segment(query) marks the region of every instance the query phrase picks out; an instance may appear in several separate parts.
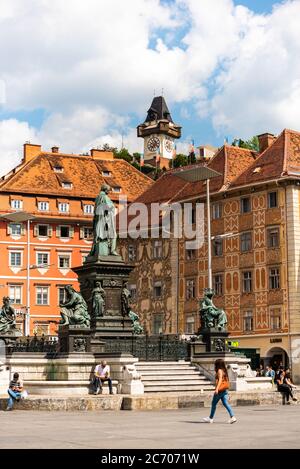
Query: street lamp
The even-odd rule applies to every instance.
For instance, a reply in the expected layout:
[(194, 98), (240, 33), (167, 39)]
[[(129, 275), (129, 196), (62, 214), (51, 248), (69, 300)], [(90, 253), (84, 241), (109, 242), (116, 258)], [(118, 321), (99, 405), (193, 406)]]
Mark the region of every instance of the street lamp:
[(208, 288), (212, 289), (212, 264), (211, 241), (211, 226), (210, 203), (210, 179), (220, 176), (222, 174), (206, 166), (202, 166), (198, 165), (200, 166), (195, 166), (189, 169), (182, 169), (174, 174), (179, 177), (188, 182), (195, 182), (206, 181), (206, 192), (207, 214), (207, 233), (208, 255)]
[(26, 305), (25, 326), (25, 330), (24, 332), (26, 336), (30, 334), (30, 221), (36, 218), (32, 215), (23, 211), (19, 211), (21, 212), (16, 212), (5, 214), (0, 215), (0, 217), (9, 221), (13, 223), (22, 223), (27, 222), (27, 258), (26, 269), (27, 273), (26, 278), (27, 289), (26, 300)]

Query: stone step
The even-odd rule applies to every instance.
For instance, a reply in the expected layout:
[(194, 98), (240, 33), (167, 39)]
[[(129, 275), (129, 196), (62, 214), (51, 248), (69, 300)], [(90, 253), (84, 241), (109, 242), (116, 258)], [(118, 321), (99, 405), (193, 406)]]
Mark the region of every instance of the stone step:
[(205, 381), (191, 378), (193, 379), (183, 381), (179, 379), (175, 380), (152, 380), (154, 381), (148, 380), (143, 380), (143, 385), (149, 387), (158, 385), (168, 387), (168, 386), (181, 385), (186, 386), (193, 385), (197, 385), (201, 386), (203, 385), (207, 385), (211, 386), (211, 384), (209, 381)]
[(210, 385), (201, 385), (197, 384), (193, 385), (192, 384), (186, 385), (187, 384), (175, 385), (170, 385), (166, 386), (161, 384), (159, 386), (158, 384), (154, 386), (145, 386), (144, 392), (146, 393), (161, 392), (182, 392), (197, 391), (201, 392), (201, 390), (209, 391), (214, 389), (214, 387)]
[(158, 365), (147, 366), (136, 364), (136, 369), (140, 370), (138, 371), (157, 370), (157, 371), (164, 370), (174, 370), (172, 371), (181, 370), (197, 370), (197, 368), (190, 365), (169, 365), (165, 363), (163, 365), (157, 366)]
[[(138, 372), (144, 377), (153, 376), (164, 376), (175, 375), (174, 370), (165, 369), (159, 370), (151, 370), (153, 369), (147, 370), (141, 370), (137, 367)], [(176, 375), (183, 375), (198, 374), (199, 376), (203, 376), (198, 370), (194, 369), (183, 369), (182, 371), (181, 367)]]
[(176, 381), (182, 381), (187, 382), (193, 380), (197, 380), (198, 382), (209, 383), (210, 385), (210, 381), (202, 375), (192, 374), (189, 375), (181, 376), (174, 375), (160, 376), (159, 375), (155, 376), (142, 376), (142, 381), (145, 385), (146, 382), (159, 381), (169, 382)]

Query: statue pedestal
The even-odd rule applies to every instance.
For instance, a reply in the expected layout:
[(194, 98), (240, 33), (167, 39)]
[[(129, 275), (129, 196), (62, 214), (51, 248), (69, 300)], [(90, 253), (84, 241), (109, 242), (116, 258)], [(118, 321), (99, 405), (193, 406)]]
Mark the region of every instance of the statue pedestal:
[(211, 328), (209, 329), (203, 329), (199, 331), (199, 335), (206, 348), (206, 352), (213, 352), (224, 353), (229, 351), (227, 344), (227, 339), (230, 334), (226, 331), (221, 331), (215, 328)]
[(60, 351), (64, 353), (83, 353), (90, 352), (91, 348), (91, 343), (90, 345), (91, 337), (91, 332), (89, 328), (84, 328), (79, 325), (63, 325), (59, 326), (58, 333), (60, 347)]

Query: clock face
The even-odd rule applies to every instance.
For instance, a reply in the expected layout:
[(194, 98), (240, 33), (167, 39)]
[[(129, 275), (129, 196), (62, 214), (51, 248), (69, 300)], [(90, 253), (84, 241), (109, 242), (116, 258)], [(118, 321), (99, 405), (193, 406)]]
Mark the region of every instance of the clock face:
[(160, 146), (160, 141), (158, 137), (151, 137), (148, 142), (147, 145), (148, 150), (152, 152), (156, 151)]
[(165, 140), (164, 145), (167, 152), (172, 152), (173, 148), (173, 141), (172, 139), (167, 137)]

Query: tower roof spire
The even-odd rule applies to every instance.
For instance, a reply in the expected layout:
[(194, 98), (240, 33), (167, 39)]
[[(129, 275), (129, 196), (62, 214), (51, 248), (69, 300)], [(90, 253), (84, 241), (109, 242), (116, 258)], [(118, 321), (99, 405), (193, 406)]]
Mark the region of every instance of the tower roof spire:
[(145, 122), (150, 122), (156, 120), (156, 121), (161, 120), (165, 120), (169, 122), (173, 122), (170, 112), (168, 108), (165, 100), (163, 96), (158, 96), (153, 98), (152, 104), (148, 110), (147, 115)]

